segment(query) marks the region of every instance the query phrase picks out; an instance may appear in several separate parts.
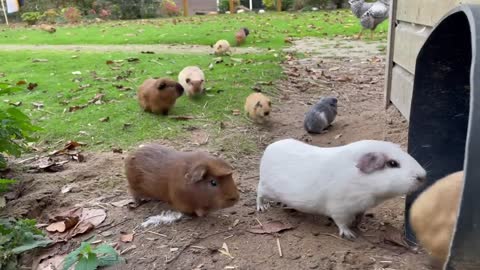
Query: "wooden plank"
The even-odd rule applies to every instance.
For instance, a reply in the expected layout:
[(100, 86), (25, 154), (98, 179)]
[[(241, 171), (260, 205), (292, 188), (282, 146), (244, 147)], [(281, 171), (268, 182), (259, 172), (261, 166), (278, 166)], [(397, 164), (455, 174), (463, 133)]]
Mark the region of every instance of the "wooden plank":
[(234, 14), (235, 13), (234, 10), (234, 2), (233, 0), (229, 0), (229, 8), (230, 14)]
[(282, 0), (277, 0), (277, 11), (280, 12), (282, 11)]
[(441, 18), (449, 11), (456, 6), (460, 4), (465, 4), (469, 3), (474, 4), (480, 4), (480, 0), (399, 0), (397, 7), (397, 12), (396, 16), (398, 20), (408, 22), (412, 22), (417, 24), (421, 24), (427, 26), (434, 26), (438, 21)]
[(183, 14), (186, 18), (188, 15), (188, 0), (183, 0)]
[(394, 47), (395, 39), (395, 24), (396, 18), (397, 0), (392, 0), (391, 5), (389, 16), (388, 41), (386, 65), (385, 77), (384, 96), (385, 108), (389, 107), (390, 102), (391, 84), (391, 80), (393, 64), (393, 54), (395, 46)]
[(424, 43), (428, 37), (432, 29), (433, 28), (429, 27), (400, 22), (396, 27), (395, 32), (396, 39), (394, 42), (393, 62), (400, 65), (414, 75), (415, 69), (416, 61), (418, 54)]
[(392, 70), (392, 82), (391, 101), (395, 106), (408, 121), (410, 116), (410, 111), (413, 88), (414, 76), (400, 66), (395, 64)]

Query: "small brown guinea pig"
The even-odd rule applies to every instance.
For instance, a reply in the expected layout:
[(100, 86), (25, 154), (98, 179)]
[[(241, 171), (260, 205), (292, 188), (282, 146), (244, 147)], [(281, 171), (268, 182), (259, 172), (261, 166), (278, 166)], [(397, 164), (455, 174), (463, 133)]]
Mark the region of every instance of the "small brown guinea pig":
[(271, 102), (269, 98), (261, 93), (252, 93), (247, 97), (244, 108), (248, 116), (256, 122), (258, 123), (262, 123), (269, 117), (271, 110)]
[(430, 254), (435, 261), (443, 266), (447, 259), (457, 218), (457, 215), (464, 183), (464, 175), (463, 170), (449, 175), (437, 181), (420, 194), (413, 204), (410, 210), (410, 221), (418, 241)]
[(176, 103), (176, 99), (183, 95), (184, 90), (182, 86), (174, 80), (167, 78), (162, 78), (158, 79), (146, 79), (138, 89), (137, 95), (140, 106), (145, 110), (143, 111), (159, 114), (167, 115), (170, 110)]
[(204, 152), (182, 152), (171, 149), (158, 144), (146, 144), (127, 156), (125, 166), (130, 193), (138, 205), (140, 199), (152, 199), (167, 202), (175, 210), (189, 215), (204, 216), (210, 212), (221, 209), (231, 207), (239, 201), (239, 193), (232, 176), (233, 170), (231, 166), (221, 159), (212, 156)]

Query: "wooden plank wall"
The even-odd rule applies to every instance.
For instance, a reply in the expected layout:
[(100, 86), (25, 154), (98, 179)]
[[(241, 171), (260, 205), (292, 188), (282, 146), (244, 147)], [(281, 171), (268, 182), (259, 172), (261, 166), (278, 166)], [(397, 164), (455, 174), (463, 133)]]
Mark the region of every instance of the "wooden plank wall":
[(465, 4), (469, 3), (480, 4), (480, 0), (392, 0), (391, 21), (391, 27), (389, 35), (389, 44), (387, 52), (388, 57), (387, 61), (386, 74), (385, 95), (386, 106), (389, 106), (390, 102), (397, 107), (405, 118), (409, 120), (411, 99), (413, 89), (413, 79), (415, 71), (415, 64), (418, 53), (435, 24), (447, 13), (459, 4)]

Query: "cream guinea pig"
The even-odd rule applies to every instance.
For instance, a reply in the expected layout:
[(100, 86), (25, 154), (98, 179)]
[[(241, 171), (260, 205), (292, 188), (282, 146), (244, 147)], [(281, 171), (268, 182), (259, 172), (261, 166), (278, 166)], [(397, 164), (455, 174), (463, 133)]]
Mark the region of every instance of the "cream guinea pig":
[(343, 146), (326, 148), (310, 145), (294, 139), (285, 139), (270, 144), (266, 149), (261, 159), (260, 166), (260, 179), (257, 190), (257, 211), (264, 211), (270, 205), (264, 200), (271, 200), (283, 203), (289, 207), (301, 212), (324, 215), (332, 218), (338, 227), (340, 236), (351, 239), (356, 237), (350, 228), (358, 215), (362, 215), (366, 210), (375, 206), (387, 199), (408, 193), (417, 189), (426, 177), (426, 172), (415, 159), (401, 149), (399, 145), (390, 142), (370, 140), (357, 141)]
[(447, 259), (457, 219), (458, 213), (464, 182), (464, 174), (462, 170), (451, 174), (437, 181), (421, 193), (413, 203), (410, 209), (409, 217), (412, 228), (419, 242), (430, 254), (435, 260), (443, 266)]
[(178, 81), (184, 89), (188, 97), (196, 96), (205, 93), (205, 76), (203, 71), (199, 67), (195, 66), (187, 66), (179, 73), (178, 77)]

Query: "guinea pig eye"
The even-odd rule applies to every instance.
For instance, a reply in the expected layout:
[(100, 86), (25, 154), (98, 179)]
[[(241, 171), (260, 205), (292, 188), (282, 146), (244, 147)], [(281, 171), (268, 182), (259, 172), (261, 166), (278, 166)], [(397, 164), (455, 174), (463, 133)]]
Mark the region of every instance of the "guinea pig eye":
[(213, 179), (211, 181), (210, 179), (210, 184), (215, 187), (216, 185), (217, 187), (217, 181)]
[(400, 166), (398, 162), (394, 160), (391, 160), (387, 162), (387, 166), (391, 168), (398, 168)]

